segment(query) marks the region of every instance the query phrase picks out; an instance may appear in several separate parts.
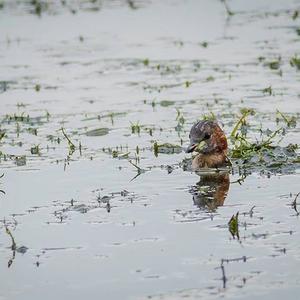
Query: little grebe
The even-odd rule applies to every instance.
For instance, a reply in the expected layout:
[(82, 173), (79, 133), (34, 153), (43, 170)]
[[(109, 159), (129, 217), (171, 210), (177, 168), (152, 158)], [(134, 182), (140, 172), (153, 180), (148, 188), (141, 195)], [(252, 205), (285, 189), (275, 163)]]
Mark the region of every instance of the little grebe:
[[(219, 126), (217, 122), (213, 121), (204, 120), (198, 122), (192, 126), (189, 137), (190, 139), (190, 144), (185, 152), (190, 153), (194, 151), (199, 153), (194, 157), (192, 163), (192, 169), (196, 171), (202, 168), (215, 168), (224, 167), (230, 165), (230, 162), (227, 157), (227, 140), (225, 135), (223, 131)], [(199, 147), (202, 145), (204, 147)]]

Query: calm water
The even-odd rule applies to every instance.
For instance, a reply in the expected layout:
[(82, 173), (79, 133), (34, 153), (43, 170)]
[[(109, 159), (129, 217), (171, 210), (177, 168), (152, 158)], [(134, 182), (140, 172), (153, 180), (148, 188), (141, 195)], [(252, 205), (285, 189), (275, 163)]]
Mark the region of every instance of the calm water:
[[(274, 130), (283, 126), (286, 131), (280, 145), (300, 143), (300, 72), (289, 60), (296, 55), (300, 58), (300, 19), (294, 11), (300, 12), (300, 1), (227, 1), (233, 15), (229, 16), (223, 3), (217, 0), (185, 1), (69, 1), (64, 5), (59, 0), (34, 6), (28, 1), (6, 1), (0, 11), (0, 133), (6, 132), (1, 142), (0, 183), (0, 218), (0, 299), (82, 299), (86, 297), (93, 299), (233, 299), (297, 299), (300, 291), (300, 219), (291, 204), (300, 190), (300, 168), (295, 164), (284, 170), (264, 170), (260, 163), (254, 164), (250, 174), (239, 185), (240, 176), (238, 170), (213, 180), (182, 169), (181, 161), (191, 156), (178, 149), (173, 153), (153, 153), (153, 142), (186, 146), (191, 125), (205, 114), (215, 114), (228, 136), (238, 120), (241, 108), (253, 108), (257, 113), (249, 118), (249, 135), (254, 140), (259, 137), (259, 128)], [(239, 239), (233, 238), (228, 229), (228, 220), (239, 211)], [(281, 119), (276, 124), (276, 109), (297, 120), (297, 126), (286, 128)], [(61, 130), (62, 126), (75, 146), (75, 153), (69, 153), (68, 143)], [(129, 161), (141, 167), (141, 173)]]

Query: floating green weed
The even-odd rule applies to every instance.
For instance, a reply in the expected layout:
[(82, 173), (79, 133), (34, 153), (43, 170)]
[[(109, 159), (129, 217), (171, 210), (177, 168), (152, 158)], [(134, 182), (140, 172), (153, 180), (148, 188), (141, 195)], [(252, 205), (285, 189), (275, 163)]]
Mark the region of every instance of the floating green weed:
[(247, 137), (247, 130), (246, 117), (251, 114), (252, 110), (245, 110), (230, 134), (231, 141), (234, 147), (231, 150), (231, 158), (239, 158), (246, 159), (252, 157), (256, 155), (262, 159), (262, 154), (265, 152), (272, 154), (272, 150), (276, 147), (273, 144), (275, 137), (276, 137), (283, 132), (283, 128), (280, 128), (274, 131), (270, 131), (268, 136), (262, 136), (261, 140), (253, 142)]

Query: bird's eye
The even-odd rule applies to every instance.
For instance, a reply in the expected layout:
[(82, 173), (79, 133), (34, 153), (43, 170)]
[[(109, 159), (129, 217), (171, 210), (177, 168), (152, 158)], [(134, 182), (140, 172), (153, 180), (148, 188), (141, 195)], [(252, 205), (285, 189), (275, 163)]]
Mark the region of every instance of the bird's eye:
[(205, 133), (204, 139), (206, 140), (210, 138), (212, 136), (208, 133)]

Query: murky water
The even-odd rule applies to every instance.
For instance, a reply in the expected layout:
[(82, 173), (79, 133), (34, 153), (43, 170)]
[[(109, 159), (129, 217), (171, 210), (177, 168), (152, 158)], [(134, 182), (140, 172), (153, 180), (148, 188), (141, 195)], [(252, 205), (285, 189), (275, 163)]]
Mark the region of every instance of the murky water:
[[(188, 143), (188, 132), (194, 122), (205, 115), (215, 114), (228, 136), (241, 115), (240, 110), (246, 108), (254, 109), (256, 114), (249, 117), (249, 135), (254, 141), (262, 131), (284, 128), (284, 135), (279, 145), (299, 144), (300, 72), (296, 62), (300, 55), (300, 1), (227, 1), (229, 12), (221, 1), (83, 1), (7, 1), (0, 5), (0, 131), (1, 171), (4, 175), (0, 180), (0, 266), (1, 272), (0, 299), (80, 299), (87, 297), (94, 299), (210, 299), (223, 298), (297, 299), (300, 288), (300, 266), (299, 199), (291, 205), (300, 189), (300, 170), (296, 152), (292, 159), (274, 169), (257, 159), (247, 171), (236, 168), (229, 174), (220, 174), (213, 178), (186, 171), (181, 162), (190, 156), (180, 149)], [(239, 238), (228, 231), (228, 220), (239, 211)], [(154, 142), (172, 144), (179, 147), (159, 151), (157, 156), (153, 150)], [(276, 110), (297, 122), (296, 126), (287, 126)]]

